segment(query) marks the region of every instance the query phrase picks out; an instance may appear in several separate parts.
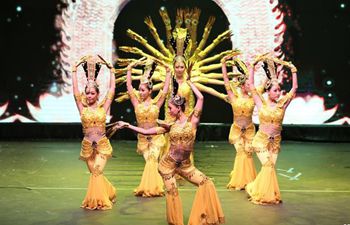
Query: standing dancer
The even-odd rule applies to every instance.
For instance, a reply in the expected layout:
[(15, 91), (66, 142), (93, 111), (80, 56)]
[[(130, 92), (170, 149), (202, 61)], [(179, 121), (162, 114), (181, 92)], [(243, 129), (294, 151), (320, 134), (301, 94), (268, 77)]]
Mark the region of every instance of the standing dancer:
[(188, 223), (189, 225), (210, 224), (219, 224), (224, 222), (224, 215), (213, 182), (201, 172), (193, 166), (190, 160), (190, 155), (193, 150), (197, 129), (203, 105), (203, 96), (191, 81), (186, 81), (196, 95), (197, 101), (193, 113), (188, 116), (185, 113), (185, 98), (181, 97), (177, 95), (173, 95), (169, 102), (168, 106), (170, 114), (176, 119), (171, 123), (162, 123), (160, 127), (155, 127), (147, 129), (136, 127), (124, 122), (119, 122), (119, 127), (126, 127), (140, 133), (147, 135), (154, 134), (169, 133), (170, 147), (169, 151), (162, 159), (159, 164), (159, 171), (162, 177), (167, 190), (166, 197), (167, 220), (168, 224), (177, 225), (183, 225), (183, 213), (181, 199), (180, 199), (176, 182), (175, 174), (179, 174), (191, 182), (199, 186), (196, 193)]
[[(82, 144), (80, 155), (80, 159), (86, 161), (87, 166), (91, 174), (86, 195), (80, 207), (93, 210), (96, 209), (106, 210), (111, 208), (116, 199), (116, 190), (113, 186), (103, 174), (103, 171), (108, 159), (112, 156), (113, 149), (105, 134), (105, 126), (107, 111), (108, 111), (113, 100), (115, 89), (115, 80), (113, 72), (113, 66), (100, 57), (98, 58), (94, 56), (85, 56), (72, 68), (73, 76), (73, 91), (77, 107), (79, 111), (83, 128), (84, 137)], [(106, 97), (100, 104), (98, 101), (99, 93), (100, 91), (96, 79), (102, 64), (106, 65), (111, 70), (110, 74), (109, 89)], [(77, 72), (76, 74), (77, 68), (82, 63), (87, 80), (84, 92), (80, 93), (78, 89)]]
[[(282, 202), (276, 173), (275, 166), (280, 148), (282, 124), (286, 108), (288, 106), (295, 94), (298, 86), (297, 79), (297, 70), (293, 63), (281, 61), (281, 60), (264, 55), (257, 58), (250, 71), (250, 76), (249, 80), (252, 90), (254, 100), (259, 112), (259, 120), (260, 122), (259, 129), (253, 140), (252, 145), (262, 165), (261, 170), (254, 181), (250, 183), (246, 186), (246, 190), (249, 195), (252, 202), (256, 204), (278, 204)], [(283, 65), (291, 69), (292, 77), (292, 88), (286, 95), (281, 98), (281, 89), (277, 77), (277, 73), (275, 63)], [(259, 61), (263, 61), (263, 67), (269, 80), (266, 83), (265, 90), (268, 94), (268, 98), (264, 99), (262, 95), (258, 93), (254, 87), (254, 67)]]
[[(138, 126), (147, 129), (156, 126), (159, 115), (159, 111), (165, 100), (169, 87), (171, 75), (169, 67), (165, 66), (165, 69), (167, 74), (163, 90), (157, 95), (161, 96), (157, 99), (151, 98), (153, 84), (152, 81), (152, 75), (155, 69), (156, 65), (155, 63), (150, 61), (144, 66), (143, 75), (140, 80), (139, 91), (140, 100), (137, 96), (136, 98), (132, 84), (131, 71), (133, 67), (142, 62), (137, 61), (128, 65), (127, 72), (127, 88), (130, 99), (134, 107)], [(162, 178), (158, 172), (158, 162), (160, 150), (165, 143), (165, 140), (163, 134), (148, 135), (138, 134), (137, 152), (144, 155), (143, 156), (146, 162), (140, 183), (134, 192), (136, 196), (148, 197), (161, 196), (164, 194)]]
[(233, 169), (230, 174), (231, 178), (227, 186), (228, 189), (243, 190), (246, 185), (254, 180), (256, 176), (256, 172), (252, 156), (252, 150), (251, 145), (255, 132), (255, 127), (252, 121), (252, 116), (255, 105), (252, 97), (249, 92), (248, 72), (245, 64), (238, 59), (234, 60), (236, 67), (242, 73), (237, 78), (237, 87), (232, 88), (227, 74), (226, 61), (233, 56), (229, 55), (222, 58), (221, 62), (222, 64), (222, 72), (228, 97), (228, 102), (231, 104), (233, 112), (233, 119), (234, 121), (231, 127), (229, 137), (229, 142), (234, 145), (236, 152)]

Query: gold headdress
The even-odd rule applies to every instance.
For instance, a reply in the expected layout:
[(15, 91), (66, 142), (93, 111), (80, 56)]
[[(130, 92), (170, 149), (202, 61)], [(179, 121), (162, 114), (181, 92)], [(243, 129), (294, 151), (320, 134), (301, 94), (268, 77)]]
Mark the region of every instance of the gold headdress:
[(236, 81), (237, 81), (239, 85), (243, 85), (246, 81), (248, 79), (249, 73), (246, 64), (242, 61), (239, 59), (237, 58), (233, 61), (237, 69), (240, 73), (237, 77), (236, 75)]
[(178, 56), (184, 56), (185, 58), (185, 53), (186, 49), (189, 44), (190, 40), (190, 37), (188, 32), (186, 28), (185, 28), (178, 27), (173, 30), (171, 40), (170, 38), (170, 43), (177, 57)]
[(186, 100), (185, 99), (185, 98), (178, 95), (174, 95), (171, 97), (171, 101), (170, 99), (171, 103), (172, 103), (177, 106), (181, 106), (184, 105)]
[(147, 84), (148, 88), (151, 89), (152, 89), (153, 85), (152, 80), (152, 76), (157, 66), (157, 64), (152, 60), (148, 60), (150, 61), (147, 61), (143, 68), (143, 73), (140, 79), (140, 83), (143, 84)]
[(84, 57), (84, 61), (82, 66), (85, 72), (85, 73), (87, 80), (86, 87), (90, 88), (91, 87), (97, 88), (98, 90), (98, 84), (96, 83), (96, 79), (100, 71), (102, 62), (101, 61), (99, 57), (89, 55)]
[(277, 68), (275, 63), (273, 60), (273, 59), (268, 58), (263, 61), (263, 65), (262, 66), (266, 74), (268, 79), (265, 84), (265, 90), (267, 90), (271, 87), (273, 83), (279, 83), (277, 75)]

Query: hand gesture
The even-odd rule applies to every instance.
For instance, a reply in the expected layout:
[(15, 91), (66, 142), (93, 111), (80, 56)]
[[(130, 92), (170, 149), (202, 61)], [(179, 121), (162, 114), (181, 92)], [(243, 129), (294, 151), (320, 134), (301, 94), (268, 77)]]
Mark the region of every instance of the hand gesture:
[(107, 62), (101, 55), (98, 55), (98, 56), (100, 59), (102, 64), (106, 65), (107, 68), (112, 69), (113, 67), (113, 65), (112, 64)]

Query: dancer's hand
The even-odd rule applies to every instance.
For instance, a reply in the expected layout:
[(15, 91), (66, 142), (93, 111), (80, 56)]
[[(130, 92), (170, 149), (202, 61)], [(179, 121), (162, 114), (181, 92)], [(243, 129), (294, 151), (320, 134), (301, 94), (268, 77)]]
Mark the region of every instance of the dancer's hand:
[(143, 57), (139, 59), (130, 63), (127, 67), (128, 70), (130, 70), (134, 67), (138, 65), (140, 65), (144, 64), (147, 59), (146, 57)]
[(268, 56), (270, 54), (268, 53), (263, 53), (265, 54), (256, 55), (254, 60), (252, 64), (254, 66), (261, 61), (265, 60)]
[(117, 125), (119, 128), (120, 129), (127, 127), (131, 124), (127, 123), (129, 122), (119, 121), (118, 120)]
[(112, 64), (107, 62), (101, 55), (97, 55), (100, 59), (102, 64), (106, 65), (107, 68), (112, 69), (113, 67), (113, 65)]

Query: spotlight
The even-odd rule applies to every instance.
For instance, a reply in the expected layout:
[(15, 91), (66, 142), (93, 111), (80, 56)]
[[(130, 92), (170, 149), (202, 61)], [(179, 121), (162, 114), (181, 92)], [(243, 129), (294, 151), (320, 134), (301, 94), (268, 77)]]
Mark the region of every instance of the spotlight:
[(329, 78), (325, 78), (323, 81), (323, 83), (324, 87), (329, 88), (333, 87), (335, 84), (334, 80), (333, 79), (328, 77)]
[(345, 3), (341, 3), (340, 6), (340, 8), (344, 9), (346, 6), (346, 4)]
[(50, 88), (50, 92), (54, 93), (58, 91), (58, 88), (56, 83), (54, 82)]
[(126, 110), (127, 113), (130, 113), (131, 111), (130, 107), (129, 109), (128, 107)]
[(16, 9), (17, 12), (21, 12), (22, 11), (22, 7), (21, 6), (17, 6)]
[(328, 97), (331, 98), (333, 97), (333, 94), (332, 93), (328, 93)]

